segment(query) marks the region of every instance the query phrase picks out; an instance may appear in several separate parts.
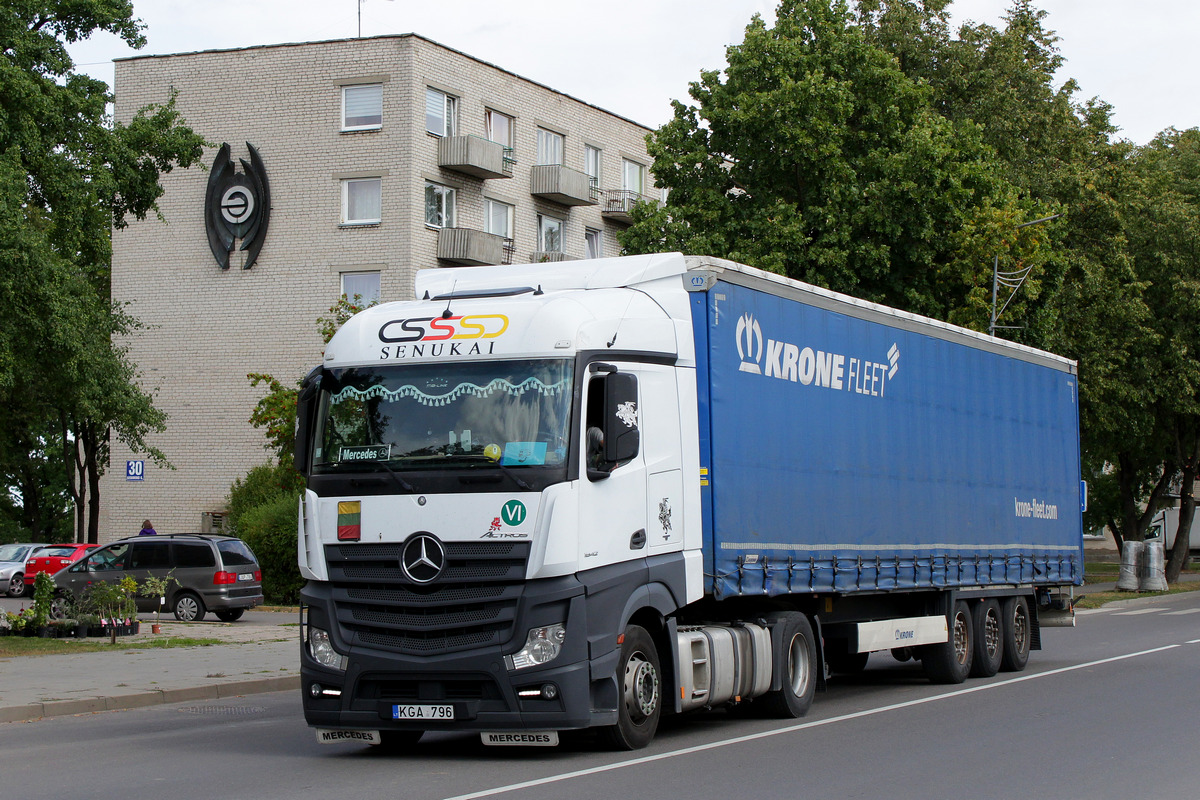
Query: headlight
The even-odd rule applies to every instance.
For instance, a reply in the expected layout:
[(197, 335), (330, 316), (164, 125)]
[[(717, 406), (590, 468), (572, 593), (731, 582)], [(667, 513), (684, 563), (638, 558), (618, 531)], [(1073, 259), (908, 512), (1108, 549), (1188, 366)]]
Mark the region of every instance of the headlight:
[(321, 628), (310, 627), (308, 635), (308, 645), (310, 653), (315, 660), (323, 666), (344, 671), (347, 666), (347, 657), (334, 650), (329, 633)]
[(516, 653), (505, 657), (509, 670), (518, 670), (530, 667), (544, 665), (557, 657), (561, 650), (565, 637), (565, 628), (563, 624), (556, 624), (532, 629), (528, 633), (526, 642), (523, 648)]

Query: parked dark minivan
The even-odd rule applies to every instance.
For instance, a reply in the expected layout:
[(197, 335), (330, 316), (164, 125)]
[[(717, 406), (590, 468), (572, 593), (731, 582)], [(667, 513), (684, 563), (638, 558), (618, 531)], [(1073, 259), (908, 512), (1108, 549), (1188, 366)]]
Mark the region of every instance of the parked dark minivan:
[[(115, 582), (128, 575), (141, 584), (146, 578), (170, 575), (179, 583), (172, 582), (167, 592), (165, 610), (171, 610), (180, 621), (200, 621), (208, 611), (213, 611), (219, 619), (229, 622), (239, 619), (246, 609), (263, 604), (261, 570), (254, 554), (245, 542), (234, 537), (200, 534), (171, 534), (152, 536), (136, 536), (110, 543), (54, 575), (55, 585), (79, 599), (86, 586), (97, 581)], [(159, 598), (138, 596), (136, 602), (140, 612), (155, 611), (159, 605)]]

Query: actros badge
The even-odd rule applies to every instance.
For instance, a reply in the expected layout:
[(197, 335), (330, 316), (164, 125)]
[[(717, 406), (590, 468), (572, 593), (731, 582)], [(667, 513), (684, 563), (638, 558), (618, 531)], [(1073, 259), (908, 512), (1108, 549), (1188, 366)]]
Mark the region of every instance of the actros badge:
[(246, 253), (242, 268), (249, 269), (256, 261), (266, 235), (271, 207), (269, 187), (263, 162), (257, 150), (247, 142), (250, 160), (239, 159), (244, 172), (238, 173), (230, 157), (230, 145), (223, 143), (210, 172), (206, 193), (205, 216), (207, 235), (211, 251), (222, 270), (230, 267), (230, 254), (239, 238), (242, 242), (240, 249)]

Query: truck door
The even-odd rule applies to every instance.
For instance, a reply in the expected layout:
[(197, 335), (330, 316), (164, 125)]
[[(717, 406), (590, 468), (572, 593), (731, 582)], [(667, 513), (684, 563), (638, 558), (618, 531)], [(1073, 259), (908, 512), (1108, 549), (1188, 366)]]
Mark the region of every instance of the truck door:
[(584, 570), (644, 557), (649, 554), (646, 465), (641, 446), (643, 423), (640, 365), (592, 365), (584, 385), (579, 503), (579, 567)]

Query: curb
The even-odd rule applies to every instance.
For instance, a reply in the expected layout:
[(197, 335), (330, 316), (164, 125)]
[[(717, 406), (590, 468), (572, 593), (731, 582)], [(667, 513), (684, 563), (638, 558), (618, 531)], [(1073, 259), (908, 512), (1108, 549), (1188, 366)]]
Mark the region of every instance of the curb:
[(68, 700), (50, 701), (17, 706), (0, 707), (0, 723), (37, 721), (44, 718), (137, 708), (190, 701), (223, 699), (244, 695), (280, 691), (299, 691), (301, 678), (297, 675), (220, 683), (181, 689), (168, 689), (117, 695)]

